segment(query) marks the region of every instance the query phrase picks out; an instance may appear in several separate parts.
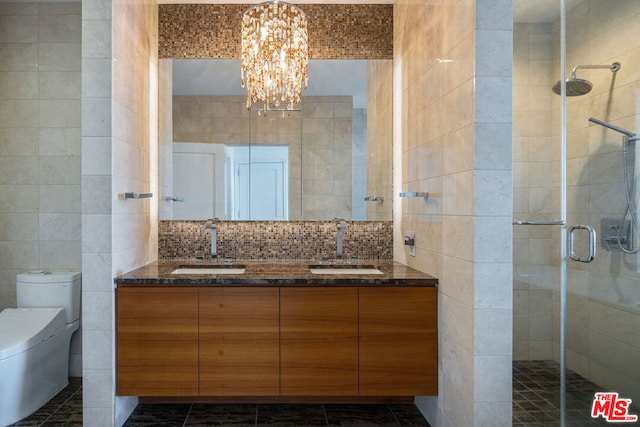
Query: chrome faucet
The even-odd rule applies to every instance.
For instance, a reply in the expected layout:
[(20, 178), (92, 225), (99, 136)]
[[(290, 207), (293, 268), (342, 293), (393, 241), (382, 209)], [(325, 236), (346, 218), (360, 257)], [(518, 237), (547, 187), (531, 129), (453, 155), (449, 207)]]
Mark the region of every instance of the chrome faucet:
[(338, 260), (343, 258), (343, 235), (347, 228), (345, 220), (338, 218), (333, 219), (337, 222), (337, 231), (336, 238), (337, 250), (336, 254)]
[(217, 259), (217, 229), (215, 225), (219, 218), (214, 218), (212, 219), (208, 219), (205, 225), (205, 231), (211, 233), (211, 259), (213, 260)]

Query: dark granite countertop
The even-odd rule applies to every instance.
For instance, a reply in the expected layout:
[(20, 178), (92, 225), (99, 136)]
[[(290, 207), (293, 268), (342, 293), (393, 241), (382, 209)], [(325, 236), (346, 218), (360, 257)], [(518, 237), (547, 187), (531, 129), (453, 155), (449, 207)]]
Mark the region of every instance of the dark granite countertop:
[[(230, 267), (244, 266), (245, 270), (244, 274), (171, 274), (177, 267), (219, 267), (224, 264), (209, 264), (196, 260), (182, 259), (180, 260), (159, 260), (114, 278), (116, 286), (155, 286), (159, 285), (188, 286), (218, 285), (233, 286), (251, 285), (256, 286), (294, 286), (298, 285), (315, 286), (387, 286), (392, 285), (429, 287), (437, 285), (438, 279), (402, 264), (391, 261), (362, 261), (349, 267), (365, 268), (374, 266), (384, 274), (314, 274), (310, 272), (309, 265), (321, 265), (319, 261), (234, 261)], [(331, 264), (323, 264), (321, 268), (341, 267)]]

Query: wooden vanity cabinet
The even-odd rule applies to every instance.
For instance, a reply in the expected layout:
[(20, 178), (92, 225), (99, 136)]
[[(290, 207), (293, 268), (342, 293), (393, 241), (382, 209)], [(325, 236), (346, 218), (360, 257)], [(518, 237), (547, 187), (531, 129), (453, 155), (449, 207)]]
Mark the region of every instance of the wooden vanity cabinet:
[(280, 299), (281, 321), (280, 327), (281, 371), (281, 394), (288, 396), (358, 396), (358, 288), (325, 287), (309, 288), (287, 287), (281, 289)]
[(127, 396), (198, 396), (198, 289), (194, 288), (125, 287), (117, 289), (117, 335), (117, 394)]
[(438, 344), (437, 321), (437, 287), (373, 287), (360, 289), (359, 312), (359, 395), (364, 396), (393, 396), (436, 395), (438, 390), (438, 365), (437, 348)]
[(275, 396), (280, 394), (279, 347), (279, 289), (263, 287), (212, 287), (200, 289), (199, 311), (200, 325), (200, 384), (199, 391), (201, 396)]
[(121, 287), (117, 289), (117, 393), (121, 395), (144, 396), (394, 396), (435, 395), (437, 390), (437, 290), (433, 287), (296, 287), (172, 287)]

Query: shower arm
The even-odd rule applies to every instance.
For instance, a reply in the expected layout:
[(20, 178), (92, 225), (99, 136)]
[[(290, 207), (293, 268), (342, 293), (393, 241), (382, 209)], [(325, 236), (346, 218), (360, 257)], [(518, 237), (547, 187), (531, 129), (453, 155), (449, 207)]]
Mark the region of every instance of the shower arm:
[(632, 132), (627, 130), (611, 124), (600, 120), (593, 117), (590, 117), (588, 120), (593, 123), (595, 123), (602, 126), (623, 134), (627, 136), (630, 140), (634, 140), (634, 141), (638, 139), (636, 134)]
[(621, 67), (621, 66), (620, 62), (614, 62), (613, 64), (609, 65), (579, 65), (573, 68), (572, 73), (572, 78), (576, 78), (576, 73), (578, 69), (610, 69), (612, 73), (613, 72), (617, 72)]

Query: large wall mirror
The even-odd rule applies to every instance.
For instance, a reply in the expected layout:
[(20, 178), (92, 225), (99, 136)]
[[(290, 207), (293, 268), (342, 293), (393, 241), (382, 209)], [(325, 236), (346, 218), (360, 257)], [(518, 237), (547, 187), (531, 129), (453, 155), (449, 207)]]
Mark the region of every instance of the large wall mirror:
[(240, 62), (232, 59), (162, 59), (167, 62), (159, 70), (172, 76), (159, 76), (165, 82), (165, 107), (172, 111), (160, 111), (161, 128), (159, 157), (160, 219), (200, 220), (215, 217), (227, 220), (329, 220), (335, 218), (350, 220), (391, 220), (392, 190), (392, 60), (311, 60), (309, 67), (309, 88), (303, 91), (303, 100), (295, 111), (271, 111), (247, 110), (244, 90), (240, 84)]

